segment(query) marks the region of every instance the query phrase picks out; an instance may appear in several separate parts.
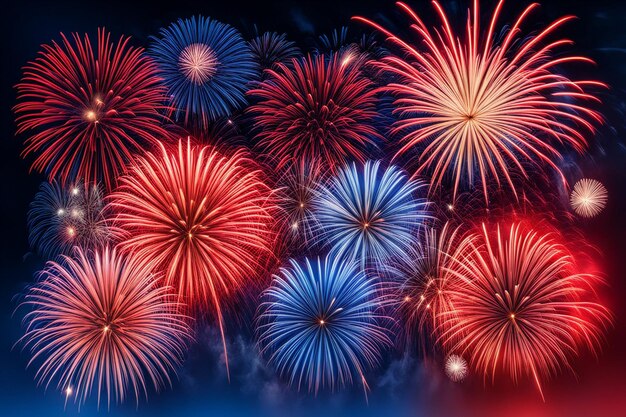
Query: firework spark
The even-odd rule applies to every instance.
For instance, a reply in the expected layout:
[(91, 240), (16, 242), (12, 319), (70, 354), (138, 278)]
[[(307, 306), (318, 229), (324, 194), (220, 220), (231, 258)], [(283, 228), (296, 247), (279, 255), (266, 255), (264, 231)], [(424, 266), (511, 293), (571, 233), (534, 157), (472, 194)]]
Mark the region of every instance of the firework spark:
[(77, 183), (71, 186), (61, 186), (57, 181), (50, 183), (42, 183), (39, 190), (30, 206), (28, 214), (29, 238), (30, 245), (42, 255), (48, 258), (52, 258), (59, 254), (69, 255), (73, 246), (79, 246), (84, 249), (93, 249), (113, 240), (114, 236), (111, 230), (108, 214), (103, 201), (102, 190), (96, 185), (88, 186), (84, 184)]
[(116, 45), (110, 42), (110, 34), (101, 29), (98, 33), (97, 46), (95, 51), (87, 34), (83, 39), (74, 33), (71, 40), (61, 33), (62, 44), (44, 45), (39, 57), (24, 67), (24, 74), (17, 87), (19, 103), (14, 107), (18, 129), (17, 133), (34, 132), (25, 142), (24, 156), (37, 154), (31, 169), (47, 173), (50, 180), (57, 179), (63, 185), (76, 178), (82, 178), (86, 183), (101, 182), (110, 190), (133, 153), (155, 143), (157, 139), (169, 137), (160, 124), (165, 120), (159, 113), (166, 94), (156, 74), (156, 67), (143, 53), (143, 49), (128, 46), (129, 38), (120, 37)]
[(258, 130), (258, 145), (265, 153), (273, 158), (278, 168), (282, 168), (294, 160), (320, 160), (331, 170), (351, 160), (364, 162), (366, 158), (366, 147), (374, 147), (374, 139), (379, 137), (372, 120), (376, 115), (376, 99), (371, 82), (362, 76), (357, 67), (345, 66), (335, 55), (327, 59), (322, 55), (313, 57), (309, 56), (302, 60), (292, 60), (291, 67), (278, 62), (276, 70), (266, 70), (269, 77), (248, 93), (260, 100), (249, 109), (254, 114), (255, 126)]
[(428, 217), (426, 200), (417, 198), (414, 194), (421, 187), (418, 182), (409, 180), (401, 170), (393, 166), (386, 169), (380, 169), (380, 162), (367, 161), (361, 168), (354, 163), (343, 168), (331, 181), (329, 185), (323, 188), (316, 203), (316, 210), (319, 227), (318, 239), (329, 242), (334, 251), (346, 254), (364, 263), (369, 260), (381, 262), (393, 255), (405, 255), (413, 240), (413, 234), (419, 225)]
[(157, 389), (171, 382), (169, 374), (181, 363), (190, 334), (186, 316), (180, 313), (180, 306), (170, 289), (158, 284), (150, 263), (132, 256), (126, 257), (108, 249), (91, 253), (76, 247), (74, 257), (64, 257), (61, 262), (49, 262), (41, 274), (41, 278), (28, 292), (24, 304), (33, 309), (26, 315), (27, 331), (22, 340), (34, 355), (28, 365), (41, 361), (35, 377), (47, 387), (56, 381), (57, 388), (64, 391), (67, 397), (74, 396), (75, 401), (82, 405), (96, 389), (99, 403), (104, 395), (109, 406), (112, 399), (121, 404), (131, 391), (138, 402), (140, 395), (147, 395), (147, 386), (151, 384)]
[(401, 51), (400, 55), (385, 57), (377, 64), (380, 70), (398, 79), (385, 88), (397, 97), (395, 104), (399, 120), (393, 132), (401, 135), (401, 145), (395, 157), (402, 156), (419, 148), (419, 164), (416, 175), (428, 170), (432, 173), (431, 190), (441, 186), (447, 174), (452, 178), (454, 195), (461, 186), (472, 187), (476, 176), (480, 177), (485, 199), (488, 199), (488, 179), (509, 185), (514, 195), (518, 194), (515, 177), (529, 177), (525, 165), (548, 166), (558, 172), (565, 182), (556, 162), (560, 157), (558, 146), (565, 143), (581, 153), (586, 146), (585, 132), (594, 132), (593, 122), (601, 123), (601, 117), (586, 104), (600, 101), (587, 91), (590, 87), (605, 86), (597, 81), (574, 81), (556, 71), (557, 66), (574, 62), (593, 62), (587, 58), (576, 56), (553, 58), (558, 48), (572, 44), (569, 40), (548, 40), (558, 28), (574, 17), (568, 16), (559, 19), (534, 36), (520, 37), (520, 27), (537, 4), (528, 6), (499, 42), (494, 41), (496, 24), (503, 2), (499, 2), (492, 17), (486, 37), (480, 37), (478, 1), (474, 0), (473, 13), (468, 15), (465, 40), (455, 34), (440, 4), (433, 2), (443, 26), (433, 32), (406, 4), (397, 3), (413, 20), (412, 28), (424, 41), (422, 45), (412, 45), (372, 21), (359, 17), (354, 18), (365, 22), (383, 32), (391, 43)]
[(515, 382), (525, 375), (534, 380), (542, 396), (541, 381), (563, 369), (571, 369), (571, 356), (577, 356), (582, 348), (587, 347), (594, 352), (602, 337), (604, 328), (610, 320), (610, 314), (604, 307), (591, 300), (594, 284), (599, 280), (598, 276), (579, 272), (572, 254), (564, 245), (556, 232), (547, 232), (516, 222), (509, 227), (497, 226), (492, 232), (484, 223), (481, 232), (477, 232), (474, 247), (467, 255), (456, 259), (449, 269), (460, 279), (450, 292), (455, 312), (450, 315), (452, 323), (441, 329), (441, 339), (448, 348), (462, 355), (469, 355), (470, 363), (475, 370), (494, 379), (498, 370), (505, 371)]
[(570, 202), (572, 209), (580, 216), (588, 218), (594, 217), (602, 211), (606, 205), (608, 198), (608, 194), (606, 189), (603, 184), (596, 180), (590, 179), (580, 179), (575, 185), (571, 193)]
[(180, 19), (166, 28), (161, 29), (159, 37), (154, 37), (149, 52), (157, 64), (175, 108), (175, 115), (178, 120), (183, 116), (186, 124), (205, 126), (212, 121), (228, 115), (246, 104), (245, 93), (248, 83), (257, 77), (258, 71), (251, 50), (238, 31), (229, 25), (200, 16), (187, 19)]
[(289, 268), (282, 268), (265, 294), (266, 300), (261, 306), (258, 330), (262, 354), (269, 354), (269, 362), (278, 369), (281, 375), (287, 375), (291, 385), (304, 386), (316, 393), (322, 388), (326, 387), (331, 389), (353, 383), (356, 378), (367, 392), (368, 387), (364, 375), (365, 370), (377, 364), (383, 347), (390, 344), (389, 331), (382, 325), (386, 318), (379, 313), (383, 300), (373, 279), (366, 276), (355, 263), (342, 261), (331, 255), (325, 259), (305, 260), (302, 264), (292, 261)]
[(249, 168), (253, 163), (238, 152), (227, 158), (209, 146), (194, 146), (189, 139), (186, 144), (180, 140), (177, 149), (168, 150), (162, 145), (160, 154), (149, 153), (135, 162), (129, 169), (129, 174), (120, 180), (121, 186), (111, 195), (111, 206), (118, 211), (117, 225), (126, 237), (120, 244), (123, 249), (134, 251), (138, 257), (152, 260), (165, 275), (165, 283), (176, 288), (181, 299), (192, 308), (210, 309), (217, 321), (224, 339), (224, 323), (223, 310), (229, 298), (259, 275), (260, 260), (272, 256), (274, 236), (272, 230), (272, 210), (269, 189), (261, 179), (260, 172)]

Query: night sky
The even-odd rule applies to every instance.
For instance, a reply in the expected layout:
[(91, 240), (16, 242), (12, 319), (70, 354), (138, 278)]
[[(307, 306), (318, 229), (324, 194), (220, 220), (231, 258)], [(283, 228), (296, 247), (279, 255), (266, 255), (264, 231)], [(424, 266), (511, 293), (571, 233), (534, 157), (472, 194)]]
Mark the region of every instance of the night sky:
[[(210, 329), (200, 332), (174, 385), (158, 393), (150, 392), (148, 402), (141, 398), (138, 407), (132, 400), (120, 406), (111, 403), (110, 416), (305, 415), (320, 416), (492, 416), (626, 416), (626, 292), (625, 260), (626, 256), (626, 117), (626, 2), (599, 0), (590, 1), (544, 0), (540, 10), (531, 20), (538, 30), (560, 15), (573, 14), (580, 17), (559, 33), (575, 40), (574, 50), (595, 60), (598, 67), (584, 67), (584, 76), (606, 82), (611, 88), (600, 93), (603, 104), (599, 108), (607, 120), (594, 138), (589, 138), (592, 147), (584, 157), (570, 156), (579, 168), (565, 172), (572, 183), (582, 175), (603, 181), (609, 192), (609, 205), (596, 219), (579, 222), (586, 239), (598, 249), (596, 262), (603, 267), (607, 283), (598, 296), (616, 315), (599, 358), (586, 354), (575, 361), (576, 376), (566, 372), (544, 384), (545, 404), (530, 382), (515, 386), (507, 380), (500, 386), (485, 385), (479, 376), (458, 385), (448, 381), (437, 364), (388, 352), (381, 368), (367, 375), (372, 390), (366, 403), (361, 386), (315, 397), (289, 388), (258, 357), (251, 341), (251, 313), (228, 330), (231, 380), (226, 377), (218, 332)], [(351, 15), (367, 16), (404, 31), (407, 23), (390, 0), (344, 1), (340, 0), (190, 1), (19, 1), (2, 6), (2, 69), (0, 97), (0, 194), (1, 198), (0, 297), (0, 416), (88, 416), (97, 414), (96, 401), (90, 401), (78, 412), (76, 404), (69, 402), (64, 412), (64, 396), (52, 387), (47, 392), (34, 381), (35, 368), (26, 369), (29, 354), (14, 345), (22, 333), (21, 320), (24, 311), (17, 310), (19, 296), (45, 261), (30, 251), (27, 240), (26, 214), (43, 176), (29, 171), (29, 162), (20, 159), (23, 137), (16, 137), (11, 107), (16, 103), (14, 85), (19, 81), (21, 65), (34, 58), (41, 44), (58, 38), (59, 32), (94, 32), (103, 25), (115, 35), (131, 35), (133, 44), (147, 46), (149, 36), (176, 19), (197, 14), (207, 15), (237, 27), (248, 40), (256, 30), (284, 32), (305, 51), (313, 46), (317, 36), (347, 24), (355, 34), (364, 27), (350, 21)], [(468, 1), (442, 1), (449, 17), (459, 23), (465, 14)], [(503, 21), (509, 21), (522, 9), (522, 3), (511, 0), (505, 4)], [(432, 20), (432, 9), (426, 0), (408, 1), (421, 15)], [(490, 14), (495, 2), (482, 1), (483, 18)], [(106, 402), (98, 413), (107, 415)]]

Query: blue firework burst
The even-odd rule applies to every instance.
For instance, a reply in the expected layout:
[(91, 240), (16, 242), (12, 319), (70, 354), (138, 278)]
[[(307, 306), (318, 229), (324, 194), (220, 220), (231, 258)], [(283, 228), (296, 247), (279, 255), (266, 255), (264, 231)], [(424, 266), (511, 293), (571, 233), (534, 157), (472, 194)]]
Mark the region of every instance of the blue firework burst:
[(154, 37), (149, 52), (158, 65), (160, 74), (163, 78), (171, 97), (177, 120), (184, 114), (185, 123), (196, 121), (203, 125), (220, 117), (228, 115), (246, 104), (245, 95), (248, 83), (258, 77), (258, 69), (251, 50), (238, 31), (231, 26), (209, 18), (195, 16), (188, 19), (180, 19), (166, 28), (161, 29), (158, 37)]
[(266, 32), (250, 40), (249, 44), (256, 61), (258, 62), (262, 70), (271, 69), (275, 69), (277, 64), (281, 63), (286, 65), (290, 65), (293, 59), (302, 57), (301, 52), (295, 42), (288, 40), (286, 35), (273, 32)]
[(354, 262), (347, 262), (333, 255), (328, 255), (325, 259), (305, 260), (301, 263), (292, 260), (289, 267), (283, 268), (274, 277), (272, 285), (265, 293), (265, 302), (260, 305), (261, 313), (258, 320), (259, 343), (263, 353), (269, 357), (269, 361), (290, 383), (317, 393), (319, 389), (326, 387), (332, 390), (359, 381), (367, 392), (368, 387), (364, 375), (366, 370), (377, 365), (382, 349), (390, 343), (390, 333), (385, 324), (388, 319), (380, 313), (384, 300), (379, 288), (372, 278), (368, 277)]
[(42, 183), (39, 190), (31, 204), (28, 214), (29, 240), (30, 246), (43, 256), (47, 258), (52, 258), (60, 254), (69, 254), (74, 246), (80, 246), (84, 249), (89, 249), (113, 239), (113, 235), (106, 217), (106, 210), (103, 200), (101, 188), (95, 185), (90, 187), (80, 184), (64, 187), (54, 180), (52, 183)]
[(343, 168), (321, 192), (317, 202), (317, 219), (319, 226), (318, 241), (324, 241), (331, 245), (331, 250), (359, 260), (364, 264), (369, 261), (381, 262), (392, 256), (401, 256), (406, 253), (415, 237), (415, 232), (425, 219), (429, 218), (427, 200), (415, 196), (422, 183), (408, 179), (403, 171), (394, 166), (381, 170), (380, 162), (368, 161), (362, 167), (354, 163)]

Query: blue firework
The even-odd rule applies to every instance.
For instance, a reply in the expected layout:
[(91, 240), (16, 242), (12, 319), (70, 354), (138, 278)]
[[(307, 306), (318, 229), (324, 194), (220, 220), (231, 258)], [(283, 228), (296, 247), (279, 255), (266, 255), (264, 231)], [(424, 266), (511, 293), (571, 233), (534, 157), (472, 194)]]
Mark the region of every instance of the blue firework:
[(248, 83), (258, 77), (258, 69), (251, 50), (238, 31), (229, 25), (200, 16), (187, 19), (180, 19), (166, 28), (161, 29), (158, 37), (154, 37), (149, 52), (158, 65), (160, 74), (163, 78), (171, 97), (177, 120), (184, 114), (185, 123), (196, 121), (203, 125), (220, 117), (228, 115), (246, 104), (245, 95)]
[(274, 32), (266, 32), (250, 40), (249, 44), (256, 61), (258, 62), (262, 70), (271, 69), (276, 69), (277, 63), (282, 63), (289, 66), (294, 58), (298, 58), (302, 56), (301, 52), (295, 42), (288, 40), (285, 34), (281, 34)]
[(365, 371), (378, 365), (382, 348), (390, 344), (390, 333), (385, 324), (388, 319), (380, 312), (384, 300), (375, 281), (366, 275), (354, 262), (347, 262), (333, 255), (329, 255), (324, 259), (305, 260), (301, 263), (292, 260), (289, 267), (283, 268), (274, 277), (272, 285), (264, 294), (265, 300), (261, 305), (257, 331), (262, 352), (283, 377), (287, 377), (291, 386), (297, 385), (298, 389), (305, 387), (316, 393), (322, 388), (342, 387), (359, 381), (367, 392), (368, 387), (364, 375)]
[(368, 261), (381, 262), (392, 256), (401, 256), (406, 253), (415, 237), (415, 232), (425, 219), (429, 218), (427, 200), (415, 196), (422, 183), (408, 179), (402, 170), (394, 166), (384, 169), (380, 168), (380, 162), (368, 161), (362, 167), (354, 163), (343, 168), (321, 192), (317, 202), (317, 218), (319, 226), (318, 240), (328, 242), (334, 251), (359, 260), (364, 264)]
[(31, 204), (28, 214), (29, 240), (29, 245), (45, 258), (52, 258), (60, 254), (69, 254), (74, 246), (79, 246), (86, 250), (113, 239), (109, 223), (106, 218), (106, 211), (103, 199), (101, 188), (97, 186), (88, 187), (83, 184), (64, 187), (54, 180), (52, 183), (42, 183), (39, 190)]

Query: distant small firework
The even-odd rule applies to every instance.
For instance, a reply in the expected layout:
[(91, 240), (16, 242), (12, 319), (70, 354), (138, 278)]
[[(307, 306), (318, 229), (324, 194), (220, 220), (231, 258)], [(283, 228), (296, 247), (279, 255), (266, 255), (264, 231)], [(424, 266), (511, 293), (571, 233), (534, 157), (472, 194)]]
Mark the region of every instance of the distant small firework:
[(251, 49), (238, 31), (231, 26), (209, 18), (195, 16), (188, 19), (180, 19), (166, 28), (162, 28), (158, 37), (154, 37), (149, 52), (159, 66), (159, 73), (163, 78), (175, 109), (176, 120), (184, 117), (185, 124), (205, 126), (210, 122), (228, 115), (246, 104), (245, 95), (248, 83), (257, 77), (258, 71)]
[(274, 235), (273, 230), (273, 206), (269, 189), (265, 184), (259, 171), (249, 168), (254, 164), (238, 151), (227, 158), (211, 147), (195, 145), (190, 140), (180, 141), (177, 147), (169, 149), (162, 145), (160, 153), (148, 153), (129, 168), (129, 173), (120, 180), (120, 186), (111, 196), (111, 206), (117, 212), (116, 223), (124, 239), (119, 243), (122, 249), (134, 252), (137, 257), (149, 260), (165, 275), (165, 283), (177, 290), (180, 298), (194, 310), (208, 310), (216, 320), (224, 337), (224, 309), (232, 300), (232, 296), (244, 287), (249, 286), (259, 275), (261, 261), (273, 256)]
[(65, 257), (59, 262), (49, 262), (37, 282), (26, 295), (24, 304), (32, 309), (26, 316), (27, 330), (21, 341), (30, 349), (33, 355), (28, 365), (41, 362), (35, 377), (47, 387), (55, 382), (58, 389), (63, 390), (66, 396), (81, 404), (96, 390), (99, 404), (103, 396), (110, 407), (111, 400), (122, 403), (132, 393), (138, 402), (141, 395), (147, 395), (147, 386), (152, 384), (156, 390), (171, 382), (169, 374), (181, 363), (191, 332), (186, 317), (180, 313), (180, 306), (170, 289), (158, 284), (150, 263), (139, 258), (122, 256), (114, 250), (106, 249), (92, 253), (76, 248), (73, 257)]
[(329, 170), (334, 170), (348, 161), (364, 162), (366, 158), (366, 148), (375, 146), (374, 140), (380, 137), (374, 126), (377, 99), (371, 82), (362, 76), (358, 68), (344, 65), (337, 56), (327, 58), (321, 55), (293, 61), (290, 66), (278, 62), (276, 70), (267, 70), (268, 78), (248, 93), (259, 101), (248, 109), (254, 116), (255, 127), (258, 131), (258, 147), (273, 160), (279, 169), (296, 160), (321, 160)]
[(316, 214), (319, 225), (318, 239), (328, 242), (333, 251), (345, 254), (364, 263), (368, 261), (381, 262), (393, 255), (401, 255), (406, 253), (414, 238), (414, 233), (428, 216), (427, 202), (415, 195), (420, 187), (420, 182), (409, 180), (401, 170), (394, 166), (385, 169), (380, 167), (380, 162), (369, 161), (360, 167), (354, 163), (346, 166), (321, 190), (316, 202)]
[(268, 356), (270, 364), (277, 368), (280, 374), (288, 377), (290, 384), (316, 393), (323, 388), (335, 389), (358, 381), (368, 390), (364, 372), (378, 363), (382, 348), (390, 344), (390, 333), (384, 325), (386, 319), (379, 311), (384, 302), (374, 279), (367, 276), (353, 262), (344, 262), (339, 258), (331, 255), (324, 259), (305, 260), (302, 264), (292, 260), (289, 267), (283, 268), (274, 277), (272, 285), (265, 293), (258, 322), (259, 342), (262, 348), (262, 353)]
[(93, 249), (108, 242), (114, 238), (103, 200), (102, 191), (97, 185), (88, 186), (79, 182), (69, 186), (61, 186), (57, 181), (50, 183), (42, 183), (39, 190), (30, 206), (28, 214), (29, 242), (32, 248), (36, 249), (38, 253), (50, 259), (60, 254), (69, 255), (73, 246), (79, 246), (84, 249)]
[(293, 163), (285, 170), (278, 182), (277, 198), (280, 209), (280, 215), (281, 228), (286, 239), (283, 243), (289, 249), (308, 247), (315, 241), (315, 231), (318, 227), (314, 211), (315, 201), (319, 195), (319, 191), (327, 178), (322, 165), (319, 161), (312, 161), (300, 160)]
[(380, 70), (394, 78), (386, 89), (397, 97), (395, 104), (399, 119), (393, 132), (402, 136), (396, 157), (420, 155), (416, 175), (427, 171), (431, 173), (431, 190), (440, 187), (448, 175), (455, 195), (460, 188), (472, 188), (477, 176), (482, 184), (484, 199), (488, 200), (488, 181), (508, 184), (514, 195), (518, 194), (516, 177), (528, 178), (527, 166), (549, 166), (563, 177), (557, 165), (560, 153), (556, 145), (567, 144), (582, 153), (587, 145), (586, 132), (594, 132), (593, 122), (601, 122), (601, 116), (586, 105), (600, 100), (586, 91), (591, 87), (606, 86), (598, 81), (573, 81), (557, 71), (557, 66), (571, 62), (593, 62), (587, 58), (576, 56), (555, 57), (557, 48), (571, 44), (569, 40), (546, 41), (556, 29), (575, 17), (571, 16), (560, 18), (536, 35), (522, 37), (520, 27), (538, 3), (528, 6), (513, 25), (499, 36), (495, 26), (504, 2), (498, 2), (485, 37), (481, 37), (479, 25), (480, 16), (477, 0), (467, 19), (465, 40), (455, 34), (440, 4), (434, 0), (434, 5), (443, 25), (432, 32), (410, 7), (403, 3), (397, 4), (412, 19), (412, 27), (423, 42), (414, 46), (372, 21), (359, 17), (355, 18), (376, 28), (386, 35), (390, 43), (399, 49), (400, 54), (386, 57), (376, 63)]
[(447, 376), (454, 382), (461, 382), (466, 377), (468, 373), (467, 361), (460, 356), (452, 354), (446, 358), (445, 365), (445, 371)]
[[(301, 57), (301, 52), (295, 42), (288, 40), (286, 34), (279, 34), (275, 32), (266, 32), (252, 39), (249, 43), (252, 52), (262, 71), (269, 69), (277, 69), (277, 64), (282, 63), (288, 65), (293, 59)], [(262, 78), (266, 78), (265, 71)]]
[(110, 34), (101, 28), (98, 32), (97, 49), (93, 48), (89, 37), (73, 34), (71, 40), (61, 33), (62, 44), (44, 45), (39, 57), (24, 67), (24, 74), (17, 88), (18, 103), (14, 108), (19, 133), (31, 132), (22, 155), (37, 154), (31, 169), (47, 173), (50, 180), (55, 179), (65, 186), (75, 178), (81, 178), (87, 183), (101, 182), (110, 190), (134, 152), (154, 144), (156, 140), (169, 137), (161, 125), (165, 118), (159, 113), (163, 108), (165, 92), (157, 75), (154, 63), (144, 55), (143, 49), (128, 46), (129, 38), (120, 37), (116, 45), (110, 41)]
[(571, 193), (570, 200), (571, 207), (576, 213), (582, 217), (590, 218), (595, 216), (601, 212), (606, 205), (608, 198), (608, 194), (604, 185), (597, 180), (589, 179), (580, 179), (575, 185)]
[(462, 231), (461, 227), (454, 227), (448, 221), (440, 229), (428, 227), (418, 236), (408, 252), (393, 262), (388, 262), (384, 269), (391, 284), (390, 289), (397, 303), (399, 315), (403, 318), (406, 336), (410, 339), (421, 338), (424, 346), (432, 346), (433, 340), (428, 339), (436, 330), (440, 330), (450, 322), (450, 316), (454, 311), (450, 290), (454, 288), (458, 277), (454, 275), (450, 269), (452, 264), (466, 256), (472, 245), (472, 237)]
[(610, 313), (602, 306), (593, 301), (594, 285), (599, 280), (597, 276), (579, 271), (572, 254), (565, 246), (556, 232), (542, 230), (540, 225), (527, 226), (523, 223), (516, 223), (509, 226), (488, 227), (484, 223), (481, 231), (476, 233), (474, 247), (468, 255), (454, 260), (449, 270), (459, 277), (451, 293), (454, 310), (450, 315), (451, 323), (441, 329), (441, 339), (447, 348), (462, 355), (468, 355), (472, 367), (486, 378), (495, 378), (497, 371), (504, 371), (515, 381), (526, 376), (532, 378), (543, 397), (541, 381), (563, 369), (571, 369), (570, 358), (579, 354), (582, 348), (596, 349), (610, 320)]

